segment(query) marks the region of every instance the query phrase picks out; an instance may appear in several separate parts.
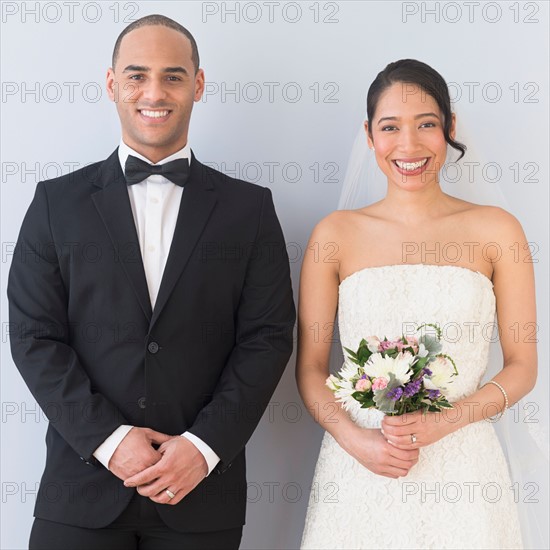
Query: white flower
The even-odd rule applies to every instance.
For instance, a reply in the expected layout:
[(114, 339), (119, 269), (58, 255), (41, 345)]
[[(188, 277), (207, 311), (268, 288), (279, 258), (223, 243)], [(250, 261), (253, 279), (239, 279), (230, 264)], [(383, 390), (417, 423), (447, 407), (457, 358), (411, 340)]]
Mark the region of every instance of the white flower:
[(329, 389), (333, 391), (337, 391), (340, 385), (340, 381), (339, 378), (334, 375), (331, 374), (326, 380), (325, 384), (327, 385)]
[(338, 374), (340, 378), (334, 375), (330, 375), (327, 379), (325, 383), (334, 393), (336, 400), (341, 403), (345, 410), (349, 408), (355, 400), (353, 399), (352, 394), (356, 392), (352, 379), (357, 377), (360, 366), (350, 360), (346, 359), (342, 366), (342, 367)]
[(349, 410), (355, 400), (351, 395), (357, 391), (349, 380), (345, 380), (340, 382), (340, 386), (334, 393), (336, 400), (341, 403), (345, 410)]
[(431, 376), (424, 376), (424, 385), (426, 389), (437, 390), (435, 389), (446, 390), (448, 385), (452, 382), (455, 372), (453, 365), (448, 359), (442, 356), (438, 356), (426, 366), (432, 373)]
[(369, 350), (373, 353), (377, 353), (379, 351), (380, 339), (376, 336), (371, 336), (366, 338), (367, 346)]
[(346, 380), (350, 380), (355, 377), (357, 377), (358, 373), (359, 365), (353, 362), (348, 358), (346, 358), (339, 373), (340, 377)]
[(385, 357), (378, 353), (372, 354), (364, 368), (365, 372), (369, 377), (374, 378), (383, 377), (389, 380), (390, 378), (389, 374), (392, 373), (397, 381), (402, 385), (409, 381), (412, 373), (410, 367), (413, 361), (414, 357), (410, 352), (400, 352), (395, 358)]
[(427, 356), (429, 352), (426, 348), (424, 344), (421, 342), (419, 345), (419, 349), (417, 355), (422, 358)]

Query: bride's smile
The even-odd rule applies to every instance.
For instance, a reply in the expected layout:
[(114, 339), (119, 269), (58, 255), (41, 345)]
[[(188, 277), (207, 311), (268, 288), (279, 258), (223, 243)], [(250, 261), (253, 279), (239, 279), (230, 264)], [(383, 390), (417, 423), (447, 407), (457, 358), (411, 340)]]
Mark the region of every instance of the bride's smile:
[[(443, 116), (436, 100), (418, 87), (403, 83), (395, 83), (382, 93), (377, 106), (370, 134), (367, 122), (365, 125), (370, 147), (374, 149), (379, 166), (387, 177), (390, 188), (411, 191), (433, 188), (439, 181), (439, 172), (446, 160), (447, 146), (443, 130), (444, 123)], [(454, 116), (449, 134), (454, 137)]]
[(396, 159), (392, 161), (396, 166), (398, 171), (402, 174), (406, 176), (411, 176), (418, 175), (424, 172), (428, 167), (430, 157), (426, 157), (420, 160), (416, 159)]

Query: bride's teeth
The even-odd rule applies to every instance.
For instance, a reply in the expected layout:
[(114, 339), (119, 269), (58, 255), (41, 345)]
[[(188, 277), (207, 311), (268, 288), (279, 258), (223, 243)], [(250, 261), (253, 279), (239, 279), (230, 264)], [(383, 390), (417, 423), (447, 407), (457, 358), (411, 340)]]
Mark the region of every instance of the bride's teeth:
[(397, 160), (395, 161), (399, 168), (403, 169), (401, 170), (406, 170), (411, 171), (415, 170), (426, 164), (428, 160), (428, 158), (426, 158), (421, 161), (415, 162), (414, 163), (404, 162)]
[(152, 111), (142, 110), (141, 113), (145, 116), (153, 118), (160, 118), (168, 115), (169, 111)]

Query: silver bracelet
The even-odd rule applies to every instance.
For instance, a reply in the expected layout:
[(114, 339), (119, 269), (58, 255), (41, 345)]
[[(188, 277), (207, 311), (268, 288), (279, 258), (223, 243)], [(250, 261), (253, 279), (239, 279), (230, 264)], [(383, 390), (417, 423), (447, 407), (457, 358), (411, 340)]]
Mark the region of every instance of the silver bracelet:
[(507, 393), (501, 384), (493, 380), (489, 380), (485, 385), (490, 384), (492, 384), (498, 387), (504, 396), (505, 404), (503, 411), (502, 409), (499, 419), (509, 407), (509, 402), (508, 398)]

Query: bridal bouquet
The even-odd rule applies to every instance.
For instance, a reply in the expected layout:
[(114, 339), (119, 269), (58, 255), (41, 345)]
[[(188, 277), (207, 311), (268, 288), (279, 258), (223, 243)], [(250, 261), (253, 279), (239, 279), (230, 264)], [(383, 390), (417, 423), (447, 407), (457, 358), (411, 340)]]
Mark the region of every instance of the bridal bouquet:
[(359, 402), (362, 408), (373, 407), (389, 415), (398, 415), (419, 410), (434, 412), (453, 407), (446, 398), (445, 393), (454, 376), (458, 374), (455, 363), (448, 355), (441, 353), (441, 331), (437, 325), (425, 324), (418, 327), (417, 331), (428, 326), (435, 329), (436, 336), (425, 334), (418, 337), (401, 337), (394, 340), (383, 339), (373, 336), (361, 340), (359, 347), (355, 352), (345, 347), (349, 355), (339, 373), (328, 377), (326, 383), (334, 393), (338, 401), (342, 403), (344, 408), (348, 409), (354, 400)]

